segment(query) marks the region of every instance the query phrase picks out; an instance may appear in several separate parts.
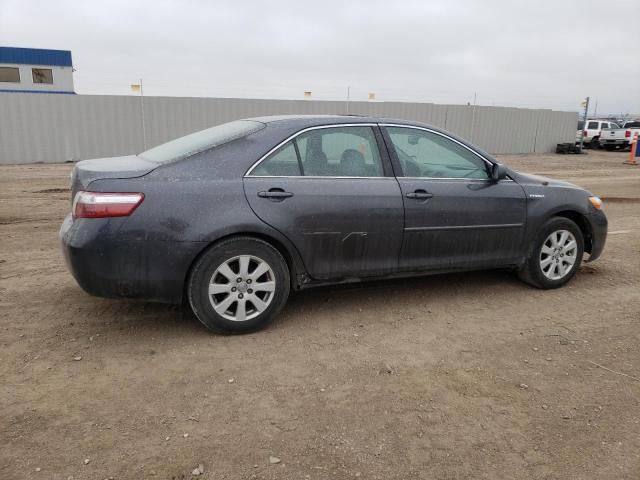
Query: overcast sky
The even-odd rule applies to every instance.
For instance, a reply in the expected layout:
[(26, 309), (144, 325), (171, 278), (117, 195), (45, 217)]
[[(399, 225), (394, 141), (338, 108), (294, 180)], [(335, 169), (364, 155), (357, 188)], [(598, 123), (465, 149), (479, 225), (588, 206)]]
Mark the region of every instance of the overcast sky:
[(203, 96), (270, 98), (302, 98), (306, 89), (317, 99), (345, 99), (349, 86), (352, 100), (366, 100), (368, 92), (375, 92), (377, 100), (417, 101), (441, 103), (471, 103), (476, 93), (478, 104), (546, 108), (577, 111), (584, 96), (598, 101), (598, 113), (640, 113), (640, 5), (638, 0), (472, 1), (444, 0), (290, 1), (122, 0), (0, 0), (0, 45), (73, 50), (76, 90), (82, 94), (130, 94), (130, 84), (143, 77), (146, 95)]

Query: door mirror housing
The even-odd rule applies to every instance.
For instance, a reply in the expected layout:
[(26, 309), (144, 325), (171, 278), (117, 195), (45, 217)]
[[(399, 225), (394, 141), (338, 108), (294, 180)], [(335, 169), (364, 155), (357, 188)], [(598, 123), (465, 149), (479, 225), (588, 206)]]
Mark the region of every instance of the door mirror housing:
[(507, 178), (507, 171), (504, 165), (500, 163), (494, 163), (491, 168), (491, 179), (496, 182), (503, 179)]

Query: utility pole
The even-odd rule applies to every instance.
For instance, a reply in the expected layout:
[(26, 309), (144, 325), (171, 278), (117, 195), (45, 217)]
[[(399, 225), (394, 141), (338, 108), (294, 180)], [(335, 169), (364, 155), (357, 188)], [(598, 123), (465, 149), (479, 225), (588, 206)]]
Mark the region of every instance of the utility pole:
[(350, 114), (350, 86), (348, 86), (347, 89), (347, 104), (346, 106), (347, 110), (347, 114)]
[(146, 130), (145, 118), (144, 107), (143, 82), (140, 78), (140, 95), (141, 119), (142, 123), (143, 145), (143, 149), (147, 151)]
[(585, 107), (585, 108), (583, 116), (583, 128), (580, 134), (580, 152), (582, 152), (583, 147), (584, 135), (584, 131), (586, 127), (588, 110), (589, 106), (590, 97), (586, 97), (585, 101), (583, 103)]
[(476, 107), (477, 99), (477, 92), (474, 92), (473, 106), (472, 111), (471, 124), (470, 141), (473, 141), (474, 125)]

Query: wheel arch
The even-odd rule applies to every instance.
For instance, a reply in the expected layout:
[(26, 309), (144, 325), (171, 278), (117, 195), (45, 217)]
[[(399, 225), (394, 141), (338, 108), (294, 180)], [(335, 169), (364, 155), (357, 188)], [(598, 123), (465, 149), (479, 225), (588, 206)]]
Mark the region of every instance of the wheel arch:
[(580, 228), (584, 241), (584, 251), (590, 254), (592, 250), (593, 234), (589, 223), (582, 213), (575, 210), (562, 210), (553, 214), (548, 218), (559, 217), (568, 219), (574, 222)]
[(186, 291), (190, 276), (193, 269), (198, 260), (208, 251), (224, 241), (231, 240), (235, 238), (254, 238), (267, 243), (278, 251), (284, 258), (290, 273), (291, 290), (299, 290), (307, 275), (303, 262), (299, 255), (293, 246), (289, 245), (272, 235), (267, 234), (263, 232), (247, 231), (239, 231), (222, 236), (208, 243), (204, 244), (202, 248), (192, 260), (186, 273), (183, 283), (183, 292), (182, 296), (183, 300), (187, 298)]

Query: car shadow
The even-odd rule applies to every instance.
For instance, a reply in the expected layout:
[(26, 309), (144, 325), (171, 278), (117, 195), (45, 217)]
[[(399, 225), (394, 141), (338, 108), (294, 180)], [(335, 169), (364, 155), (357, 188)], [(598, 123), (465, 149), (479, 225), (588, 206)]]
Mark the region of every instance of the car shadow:
[[(357, 312), (370, 307), (371, 302), (381, 302), (387, 305), (396, 303), (399, 309), (415, 303), (417, 299), (426, 305), (432, 299), (458, 301), (466, 295), (471, 298), (475, 296), (506, 295), (515, 290), (524, 290), (532, 288), (519, 281), (513, 273), (503, 270), (482, 271), (435, 275), (397, 279), (371, 281), (319, 287), (292, 293), (289, 300), (271, 328), (279, 329), (292, 324), (304, 323), (309, 315), (336, 310)], [(101, 331), (133, 331), (137, 334), (166, 336), (199, 337), (207, 332), (186, 304), (172, 305), (125, 299), (100, 299), (82, 294), (84, 298), (79, 299), (86, 318), (99, 325)]]
[(469, 272), (430, 275), (414, 277), (360, 282), (320, 287), (293, 292), (281, 315), (282, 319), (278, 323), (296, 322), (299, 312), (312, 312), (316, 309), (324, 309), (327, 304), (339, 302), (339, 308), (363, 307), (376, 300), (376, 295), (384, 295), (384, 303), (397, 302), (399, 308), (403, 308), (409, 302), (415, 302), (417, 297), (426, 302), (435, 297), (440, 301), (447, 298), (458, 299), (460, 295), (488, 295), (507, 290), (520, 289), (526, 290), (531, 288), (520, 281), (514, 273), (506, 270), (485, 270)]

